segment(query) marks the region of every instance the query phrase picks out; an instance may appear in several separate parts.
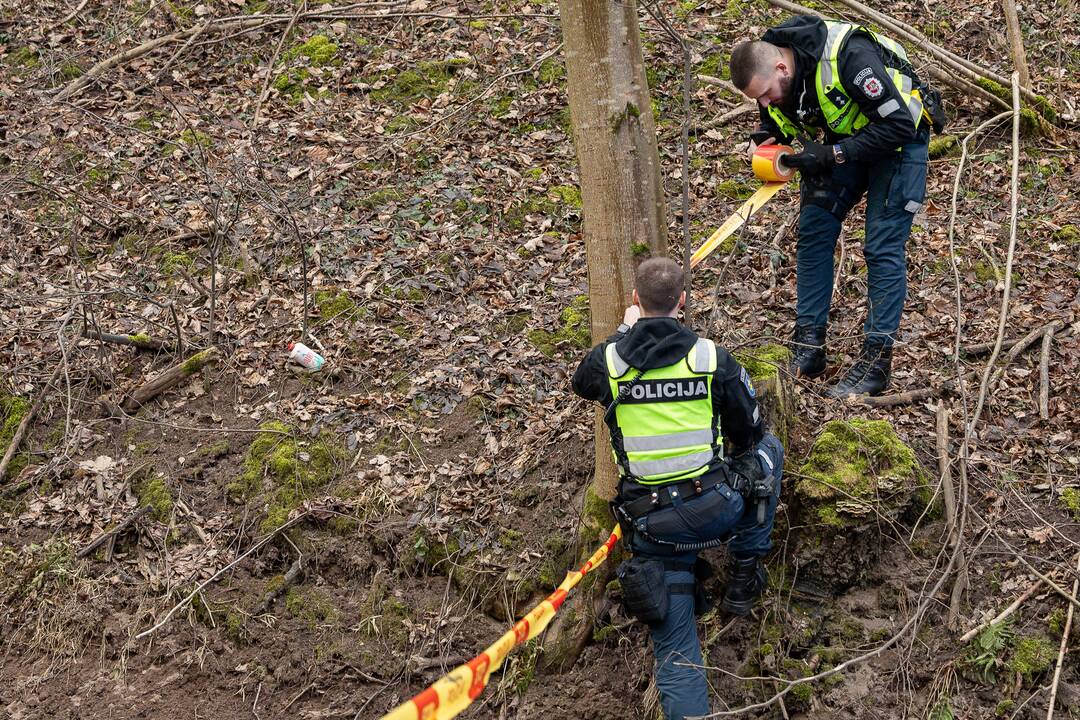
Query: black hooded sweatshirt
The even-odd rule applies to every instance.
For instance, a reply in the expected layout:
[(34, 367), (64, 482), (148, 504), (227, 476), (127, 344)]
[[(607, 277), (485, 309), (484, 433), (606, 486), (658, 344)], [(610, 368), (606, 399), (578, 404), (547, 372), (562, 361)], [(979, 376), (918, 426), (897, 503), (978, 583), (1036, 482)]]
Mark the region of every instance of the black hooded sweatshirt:
[[(885, 67), (885, 60), (911, 78), (915, 88), (926, 88), (912, 67), (879, 44), (865, 31), (857, 30), (849, 34), (838, 56), (841, 85), (870, 121), (852, 136), (839, 136), (829, 131), (819, 104), (815, 81), (817, 66), (825, 46), (828, 31), (823, 20), (812, 16), (798, 15), (766, 32), (761, 39), (776, 46), (790, 48), (796, 57), (790, 93), (780, 108), (787, 117), (804, 126), (824, 130), (826, 144), (839, 144), (849, 161), (872, 161), (886, 156), (916, 137), (916, 129), (902, 97), (891, 81)], [(761, 130), (773, 135), (779, 142), (790, 143), (793, 139), (784, 134), (769, 115), (766, 108), (760, 108)], [(898, 102), (900, 108), (881, 118), (879, 109), (891, 100)]]
[[(591, 350), (579, 365), (572, 378), (572, 388), (577, 395), (608, 407), (613, 401), (605, 359), (606, 345), (615, 341), (618, 353), (632, 368), (645, 370), (669, 366), (685, 357), (697, 341), (698, 336), (675, 319), (668, 317), (642, 317), (625, 333), (617, 332)], [(721, 433), (732, 445), (732, 455), (739, 456), (752, 448), (764, 436), (764, 423), (747, 373), (725, 349), (717, 345), (717, 370), (713, 377), (711, 390), (714, 415), (720, 418)]]

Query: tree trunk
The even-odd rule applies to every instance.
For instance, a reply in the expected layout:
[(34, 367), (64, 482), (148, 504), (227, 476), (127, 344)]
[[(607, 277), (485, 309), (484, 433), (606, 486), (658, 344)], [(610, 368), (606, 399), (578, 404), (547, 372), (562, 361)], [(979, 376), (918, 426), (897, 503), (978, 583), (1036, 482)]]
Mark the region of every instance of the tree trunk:
[[(592, 337), (597, 341), (609, 335), (619, 323), (633, 289), (632, 243), (647, 243), (653, 255), (667, 255), (666, 213), (652, 111), (644, 69), (635, 2), (618, 3), (607, 0), (559, 0), (565, 45), (569, 101), (575, 146), (579, 164), (583, 207), (583, 233), (587, 255)], [(544, 666), (562, 671), (573, 665), (590, 636), (595, 616), (615, 563), (609, 561), (588, 576), (578, 591), (570, 596), (545, 639)], [(607, 535), (613, 523), (606, 502), (615, 496), (617, 478), (602, 410), (596, 410), (595, 467), (593, 481), (585, 491), (583, 521), (578, 540), (581, 559), (586, 558)]]
[(1003, 11), (1006, 21), (1007, 35), (1015, 70), (1019, 73), (1020, 86), (1028, 90), (1032, 89), (1030, 77), (1015, 0), (1002, 0)]

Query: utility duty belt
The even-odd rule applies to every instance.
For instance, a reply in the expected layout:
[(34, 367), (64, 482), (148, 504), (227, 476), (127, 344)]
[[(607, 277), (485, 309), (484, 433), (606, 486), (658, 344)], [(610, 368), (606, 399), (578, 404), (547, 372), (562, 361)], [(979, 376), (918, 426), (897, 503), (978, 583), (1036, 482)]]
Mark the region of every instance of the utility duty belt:
[(726, 484), (745, 498), (750, 488), (748, 481), (739, 474), (727, 472), (725, 466), (714, 471), (690, 480), (653, 487), (651, 493), (631, 501), (621, 503), (620, 510), (635, 520), (655, 510), (670, 506), (680, 497), (686, 500), (696, 497), (718, 485)]

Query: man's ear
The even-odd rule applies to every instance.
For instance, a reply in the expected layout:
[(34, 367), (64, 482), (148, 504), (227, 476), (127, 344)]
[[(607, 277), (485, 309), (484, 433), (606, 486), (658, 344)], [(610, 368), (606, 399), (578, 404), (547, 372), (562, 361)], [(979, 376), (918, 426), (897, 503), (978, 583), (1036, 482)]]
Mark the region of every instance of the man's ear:
[(686, 298), (686, 292), (684, 291), (680, 293), (678, 308), (682, 308), (685, 306)]
[(632, 297), (631, 304), (640, 306), (640, 301), (638, 293), (635, 288), (632, 292)]

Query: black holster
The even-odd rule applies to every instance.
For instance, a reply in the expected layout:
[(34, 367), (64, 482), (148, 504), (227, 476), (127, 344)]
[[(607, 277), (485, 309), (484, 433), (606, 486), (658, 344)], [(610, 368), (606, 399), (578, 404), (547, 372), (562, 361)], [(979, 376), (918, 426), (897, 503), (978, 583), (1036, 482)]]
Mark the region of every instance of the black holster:
[[(615, 571), (621, 585), (623, 605), (627, 613), (644, 623), (651, 626), (663, 622), (669, 612), (670, 594), (686, 594), (695, 596), (695, 615), (701, 615), (709, 609), (711, 602), (705, 595), (702, 580), (712, 575), (707, 562), (699, 561), (693, 565), (635, 556), (622, 562)], [(678, 570), (694, 572), (696, 582), (667, 584), (665, 570)]]
[(616, 571), (622, 591), (624, 607), (629, 614), (644, 623), (654, 625), (661, 623), (667, 616), (669, 605), (669, 591), (665, 578), (665, 569), (663, 561), (636, 556), (630, 558), (619, 565)]

